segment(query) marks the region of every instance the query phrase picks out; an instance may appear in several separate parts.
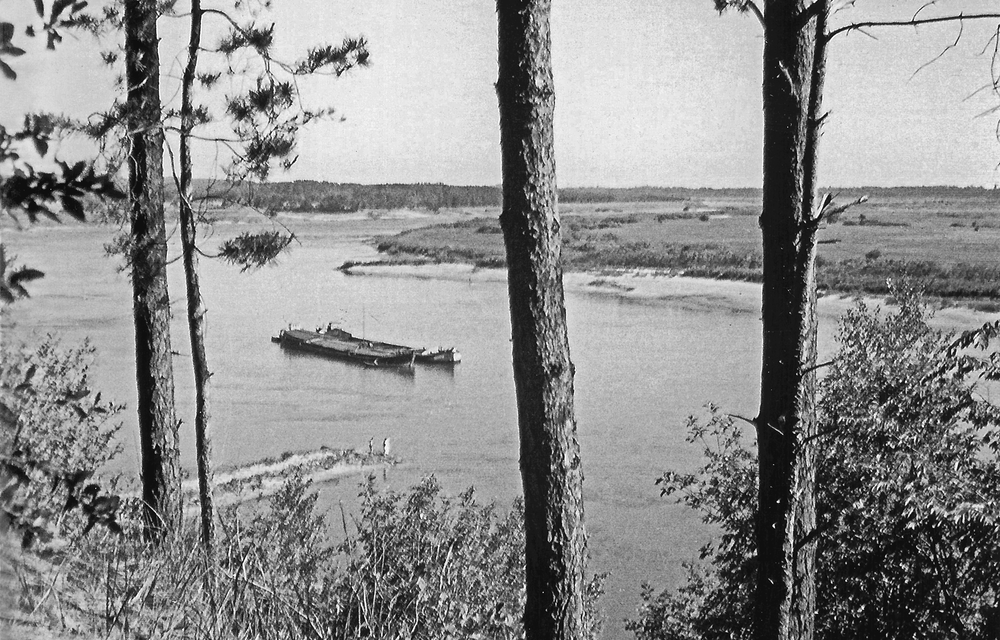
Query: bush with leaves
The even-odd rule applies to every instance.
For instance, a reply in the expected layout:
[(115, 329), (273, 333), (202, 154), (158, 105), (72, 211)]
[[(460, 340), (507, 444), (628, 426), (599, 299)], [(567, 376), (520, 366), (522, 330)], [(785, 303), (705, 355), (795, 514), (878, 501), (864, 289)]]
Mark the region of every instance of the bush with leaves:
[[(406, 494), (390, 491), (378, 493), (371, 482), (364, 489), (362, 514), (355, 523), (357, 531), (342, 546), (347, 562), (338, 584), (335, 598), (343, 637), (411, 638), (523, 638), (522, 618), (524, 603), (524, 539), (523, 506), (519, 500), (508, 513), (500, 513), (494, 504), (478, 504), (471, 488), (455, 498), (444, 497), (437, 479), (428, 476)], [(598, 575), (589, 582), (587, 592), (587, 638), (597, 638), (602, 624), (596, 606), (604, 576)]]
[(112, 540), (89, 539), (77, 572), (92, 575), (90, 589), (105, 594), (104, 626), (107, 631), (120, 630), (125, 636), (191, 640), (224, 637), (237, 639), (264, 638), (275, 640), (323, 639), (333, 637), (332, 616), (327, 597), (334, 582), (336, 548), (329, 540), (329, 528), (324, 515), (316, 507), (318, 497), (310, 482), (297, 475), (290, 477), (276, 493), (257, 505), (234, 505), (220, 513), (225, 532), (214, 561), (219, 563), (212, 571), (195, 520), (189, 518), (178, 533), (153, 546), (143, 539), (140, 510), (132, 499), (126, 503), (130, 508), (122, 517), (125, 534)]
[[(222, 629), (228, 637), (300, 640), (375, 638), (471, 638), (510, 639), (523, 637), (524, 572), (523, 561), (523, 511), (518, 501), (509, 512), (476, 502), (471, 489), (456, 497), (443, 496), (439, 482), (430, 476), (406, 492), (378, 491), (370, 480), (361, 492), (361, 511), (351, 524), (344, 518), (345, 539), (337, 545), (325, 514), (318, 509), (318, 496), (309, 481), (294, 475), (272, 496), (257, 506), (232, 508), (222, 514), (225, 535), (220, 538), (217, 593), (207, 591), (206, 559), (193, 524), (158, 548), (142, 541), (138, 517), (124, 517), (126, 533), (109, 544), (96, 539), (88, 542), (84, 572), (98, 578), (92, 589), (107, 594), (105, 627), (147, 637), (192, 639), (218, 637)], [(604, 576), (596, 576), (587, 587), (588, 639), (599, 636), (600, 622), (596, 606)]]
[(69, 534), (87, 533), (96, 523), (116, 529), (117, 496), (105, 495), (99, 485), (88, 480), (118, 453), (119, 447), (114, 441), (120, 425), (113, 420), (123, 406), (101, 400), (101, 393), (91, 394), (87, 372), (95, 350), (88, 344), (73, 348), (63, 348), (55, 337), (49, 336), (36, 349), (3, 346), (0, 368), (0, 476), (3, 526), (12, 526), (22, 533), (25, 547), (36, 541), (46, 543)]
[(317, 509), (318, 496), (309, 481), (297, 475), (289, 478), (278, 492), (269, 499), (267, 507), (243, 519), (234, 511), (223, 519), (233, 523), (226, 537), (229, 543), (224, 546), (223, 571), (232, 586), (231, 595), (225, 599), (232, 604), (224, 614), (232, 627), (240, 628), (240, 637), (329, 638), (333, 630), (329, 623), (332, 608), (328, 600), (334, 581), (336, 548), (331, 541), (331, 531), (325, 515)]
[[(332, 582), (328, 582), (308, 601), (300, 597), (300, 612), (318, 606), (327, 616), (309, 616), (310, 629), (330, 638), (523, 638), (524, 574), (524, 537), (523, 508), (519, 500), (504, 514), (493, 504), (478, 504), (471, 488), (456, 497), (443, 496), (440, 483), (431, 475), (406, 492), (377, 491), (373, 479), (366, 484), (361, 494), (362, 508), (351, 533), (345, 521), (346, 539), (340, 546)], [(602, 624), (596, 608), (604, 576), (594, 576), (587, 589), (587, 638), (597, 638)], [(295, 576), (299, 585), (323, 583), (323, 576), (312, 569), (327, 559), (324, 551), (322, 558), (315, 556), (307, 575)], [(271, 560), (302, 568), (303, 556), (295, 553)], [(321, 546), (309, 545), (312, 554)], [(287, 549), (298, 548), (289, 542)]]
[(25, 284), (43, 277), (44, 275), (41, 271), (21, 265), (15, 265), (16, 256), (7, 257), (5, 245), (0, 244), (0, 304), (9, 305), (22, 298), (30, 297)]
[[(818, 525), (809, 537), (818, 543), (816, 638), (996, 638), (1000, 617), (1000, 410), (988, 400), (988, 386), (1000, 378), (1000, 356), (990, 343), (1000, 334), (1000, 321), (958, 336), (929, 328), (927, 311), (917, 292), (898, 286), (894, 292), (899, 309), (887, 315), (860, 303), (843, 317), (838, 337), (840, 348), (820, 386), (819, 405), (821, 423), (818, 474)], [(657, 594), (645, 587), (638, 618), (628, 624), (639, 640), (678, 638), (742, 638), (750, 635), (748, 610), (755, 578), (754, 522), (756, 502), (756, 455), (733, 420), (713, 407), (706, 426), (692, 419), (690, 441), (704, 445), (707, 463), (693, 474), (666, 473), (658, 480), (664, 495), (679, 494), (682, 502), (702, 512), (703, 521), (720, 527), (721, 536), (701, 549), (702, 564), (691, 563), (685, 586)]]
[(408, 495), (395, 492), (376, 493), (372, 482), (363, 490), (363, 511), (356, 523), (357, 532), (342, 545), (348, 561), (338, 587), (337, 604), (343, 617), (345, 637), (480, 637), (501, 638), (518, 637), (524, 596), (523, 539), (523, 512), (518, 502), (508, 514), (498, 514), (494, 505), (478, 505), (470, 488), (456, 499), (441, 496), (441, 485), (431, 476), (415, 486)]

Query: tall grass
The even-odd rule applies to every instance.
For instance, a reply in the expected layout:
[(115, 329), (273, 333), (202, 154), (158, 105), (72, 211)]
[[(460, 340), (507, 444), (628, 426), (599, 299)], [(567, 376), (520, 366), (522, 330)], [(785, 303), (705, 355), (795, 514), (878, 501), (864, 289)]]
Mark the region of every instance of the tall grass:
[[(72, 594), (93, 594), (88, 608), (81, 605), (74, 629), (111, 637), (209, 640), (214, 638), (297, 640), (372, 638), (521, 638), (524, 600), (523, 511), (518, 501), (508, 510), (477, 502), (471, 489), (455, 497), (444, 496), (437, 480), (430, 476), (406, 492), (378, 491), (372, 479), (361, 490), (359, 515), (342, 518), (338, 535), (317, 506), (318, 494), (302, 476), (292, 476), (277, 493), (259, 504), (228, 508), (222, 515), (224, 536), (218, 554), (218, 566), (210, 567), (200, 545), (197, 524), (191, 520), (179, 534), (154, 547), (142, 540), (138, 503), (128, 502), (119, 518), (125, 528), (121, 535), (97, 529), (35, 579), (32, 607), (48, 611), (47, 623), (59, 626), (57, 611)], [(587, 592), (587, 638), (596, 638), (602, 625), (597, 606), (603, 575), (592, 579)], [(57, 586), (43, 594), (37, 584)]]

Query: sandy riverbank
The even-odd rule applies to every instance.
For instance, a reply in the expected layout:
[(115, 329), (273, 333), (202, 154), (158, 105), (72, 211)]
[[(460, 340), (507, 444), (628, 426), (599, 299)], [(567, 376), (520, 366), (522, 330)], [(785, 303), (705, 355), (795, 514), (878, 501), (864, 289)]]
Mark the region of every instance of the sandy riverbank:
[[(220, 505), (225, 505), (258, 500), (276, 493), (290, 476), (298, 474), (317, 485), (349, 476), (380, 472), (399, 463), (398, 459), (390, 455), (372, 452), (365, 453), (355, 450), (322, 448), (318, 450), (298, 453), (286, 453), (279, 457), (221, 470), (215, 474), (216, 502)], [(184, 481), (182, 486), (188, 511), (197, 510), (197, 478), (192, 478)]]
[[(668, 275), (649, 269), (631, 269), (623, 270), (607, 269), (601, 271), (569, 272), (564, 275), (564, 287), (567, 292), (613, 296), (628, 300), (655, 302), (686, 309), (735, 313), (761, 313), (761, 285), (757, 283)], [(487, 269), (459, 263), (381, 264), (355, 265), (345, 270), (348, 274), (375, 277), (402, 277), (483, 282), (506, 282), (506, 271), (502, 269)], [(934, 326), (964, 330), (978, 327), (997, 318), (999, 314), (983, 312), (959, 306), (937, 309), (932, 322)], [(856, 297), (829, 294), (819, 298), (818, 309), (821, 318), (836, 319), (855, 304)], [(883, 297), (865, 296), (865, 300), (871, 305), (886, 305)]]

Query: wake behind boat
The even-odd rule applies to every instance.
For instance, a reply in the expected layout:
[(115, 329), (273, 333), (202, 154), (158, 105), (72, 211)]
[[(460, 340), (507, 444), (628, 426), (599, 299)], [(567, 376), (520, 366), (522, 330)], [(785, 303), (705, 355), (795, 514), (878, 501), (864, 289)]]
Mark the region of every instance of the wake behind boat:
[(312, 331), (289, 327), (271, 339), (285, 348), (309, 352), (333, 358), (353, 361), (375, 367), (411, 367), (417, 362), (432, 364), (452, 364), (460, 362), (461, 356), (455, 348), (440, 348), (435, 350), (421, 349), (395, 344), (361, 339), (344, 330), (329, 326)]

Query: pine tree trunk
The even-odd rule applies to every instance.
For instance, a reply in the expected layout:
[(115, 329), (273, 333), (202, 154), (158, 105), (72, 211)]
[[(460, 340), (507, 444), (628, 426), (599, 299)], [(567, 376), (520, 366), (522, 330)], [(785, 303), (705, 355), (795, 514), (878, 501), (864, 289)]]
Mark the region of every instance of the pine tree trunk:
[(759, 478), (757, 542), (759, 562), (755, 614), (756, 636), (770, 640), (812, 640), (815, 608), (815, 542), (800, 544), (815, 530), (815, 412), (816, 314), (815, 262), (817, 224), (815, 218), (816, 158), (819, 136), (819, 112), (825, 66), (825, 1), (771, 0), (765, 11), (764, 82), (764, 182), (761, 224), (763, 240), (763, 355), (760, 410), (756, 419), (759, 451)]
[(157, 540), (179, 528), (181, 516), (178, 429), (175, 413), (170, 327), (170, 312), (166, 268), (167, 259), (163, 204), (162, 129), (160, 125), (159, 68), (156, 3), (151, 0), (136, 0), (125, 3), (126, 75), (128, 85), (129, 165), (129, 195), (132, 244), (130, 254), (135, 325), (137, 400), (142, 460), (141, 472), (147, 537)]
[(205, 320), (207, 309), (200, 291), (196, 238), (197, 228), (192, 202), (192, 176), (191, 133), (194, 123), (193, 92), (201, 37), (202, 13), (200, 0), (192, 0), (188, 59), (182, 79), (181, 132), (179, 146), (180, 171), (179, 180), (182, 252), (187, 294), (187, 315), (191, 346), (191, 355), (194, 374), (196, 403), (195, 426), (199, 496), (203, 545), (211, 564), (214, 565), (216, 532), (215, 527), (214, 484), (211, 447), (209, 394), (211, 373), (208, 366), (205, 344)]
[(525, 503), (527, 599), (523, 616), (527, 640), (560, 640), (581, 637), (583, 629), (583, 577), (586, 541), (583, 523), (582, 470), (573, 407), (573, 368), (569, 353), (560, 262), (561, 242), (557, 213), (553, 132), (554, 93), (551, 69), (549, 17), (550, 3), (546, 0), (499, 0), (497, 5), (499, 28), (499, 76), (497, 87), (500, 111), (503, 194), (501, 221), (507, 256), (514, 374), (520, 436), (520, 463)]

